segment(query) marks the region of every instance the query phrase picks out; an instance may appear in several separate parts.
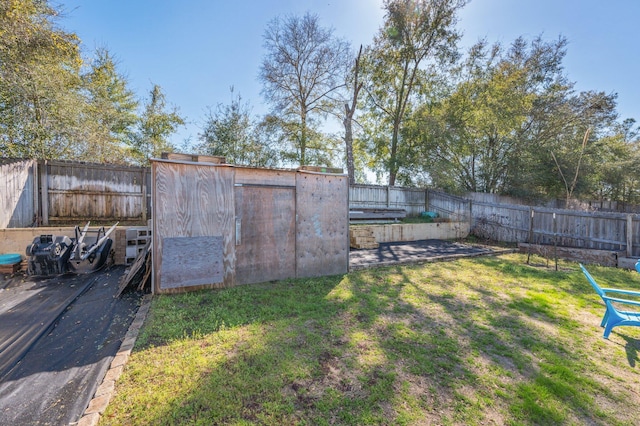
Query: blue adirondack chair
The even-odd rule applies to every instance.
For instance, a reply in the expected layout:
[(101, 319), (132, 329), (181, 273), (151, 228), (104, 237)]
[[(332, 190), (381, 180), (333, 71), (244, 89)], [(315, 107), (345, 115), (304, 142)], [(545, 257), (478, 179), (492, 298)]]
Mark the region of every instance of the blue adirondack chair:
[(640, 326), (640, 311), (624, 311), (617, 309), (614, 303), (633, 306), (640, 306), (640, 301), (624, 299), (617, 297), (612, 297), (607, 294), (611, 293), (623, 295), (640, 297), (640, 291), (636, 291), (610, 288), (601, 288), (582, 264), (579, 265), (583, 273), (591, 285), (604, 302), (607, 307), (600, 326), (605, 328), (603, 337), (607, 339), (613, 327), (622, 326)]

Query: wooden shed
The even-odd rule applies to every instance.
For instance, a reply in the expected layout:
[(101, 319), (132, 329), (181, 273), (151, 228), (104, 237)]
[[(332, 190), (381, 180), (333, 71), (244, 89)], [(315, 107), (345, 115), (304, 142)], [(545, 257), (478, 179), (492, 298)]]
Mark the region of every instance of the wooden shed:
[(152, 161), (152, 215), (154, 242), (152, 253), (154, 269), (153, 274), (153, 293), (166, 293), (207, 288), (222, 287), (290, 278), (339, 274), (348, 272), (349, 241), (348, 236), (348, 177), (343, 174), (321, 173), (302, 170), (280, 170), (252, 168), (223, 164), (156, 159)]

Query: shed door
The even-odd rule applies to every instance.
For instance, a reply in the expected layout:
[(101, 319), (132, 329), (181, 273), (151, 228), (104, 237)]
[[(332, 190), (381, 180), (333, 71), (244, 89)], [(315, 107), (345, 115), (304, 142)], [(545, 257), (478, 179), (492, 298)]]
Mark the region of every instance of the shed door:
[(295, 186), (286, 186), (246, 184), (236, 184), (235, 191), (236, 215), (236, 284), (245, 284), (284, 279), (294, 277), (296, 272), (295, 257)]
[(343, 175), (325, 175), (314, 173), (298, 172), (296, 176), (297, 216), (296, 277), (310, 277), (340, 274), (348, 272), (349, 251), (348, 218), (349, 214), (348, 201), (348, 186), (347, 177)]

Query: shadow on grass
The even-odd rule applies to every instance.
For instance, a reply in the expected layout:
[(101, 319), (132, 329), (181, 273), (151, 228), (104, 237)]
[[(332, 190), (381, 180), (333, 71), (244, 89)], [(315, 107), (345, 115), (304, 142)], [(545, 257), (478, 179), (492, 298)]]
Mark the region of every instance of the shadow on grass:
[[(571, 313), (582, 305), (589, 288), (577, 272), (556, 273), (497, 259), (474, 259), (434, 265), (373, 269), (343, 276), (281, 282), (156, 298), (133, 358), (140, 357), (127, 371), (125, 379), (134, 384), (129, 392), (125, 382), (103, 419), (117, 423), (185, 424), (393, 424), (436, 423), (476, 424), (491, 421), (501, 424), (622, 423), (612, 412), (601, 409), (593, 395), (615, 402), (623, 397), (613, 394), (602, 381), (591, 377), (600, 367), (585, 353), (592, 349), (582, 336), (585, 327)], [(626, 345), (629, 362), (637, 358), (638, 340), (629, 338)]]
[[(167, 399), (147, 403), (165, 407), (154, 414), (146, 410), (133, 414), (132, 423), (175, 424), (202, 422), (209, 424), (224, 424), (236, 422), (287, 424), (306, 422), (314, 424), (333, 423), (349, 424), (384, 423), (391, 410), (387, 403), (394, 398), (395, 373), (386, 360), (374, 360), (363, 367), (357, 356), (348, 354), (353, 349), (366, 350), (362, 330), (373, 322), (379, 311), (377, 307), (394, 292), (389, 286), (378, 288), (364, 296), (357, 280), (353, 285), (345, 284), (346, 277), (339, 276), (308, 281), (301, 280), (176, 296), (164, 296), (156, 300), (152, 316), (142, 335), (136, 352), (154, 351), (163, 346), (170, 349), (186, 340), (199, 341), (211, 348), (220, 342), (214, 337), (241, 331), (242, 336), (234, 341), (214, 360), (200, 353), (187, 356), (204, 358), (202, 364), (194, 369), (198, 376), (181, 392), (167, 395)], [(332, 294), (341, 282), (344, 288)], [(170, 370), (168, 374), (175, 377), (176, 372)]]
[[(605, 411), (598, 408), (594, 395), (611, 395), (611, 391), (605, 384), (593, 379), (587, 371), (595, 371), (599, 367), (586, 359), (581, 335), (583, 326), (572, 314), (583, 304), (582, 298), (591, 293), (590, 285), (576, 281), (581, 279), (581, 274), (546, 271), (489, 258), (468, 262), (478, 266), (483, 265), (500, 272), (501, 282), (487, 288), (474, 283), (483, 279), (473, 274), (460, 279), (464, 289), (458, 293), (456, 287), (440, 293), (436, 290), (423, 290), (423, 299), (436, 304), (444, 309), (437, 317), (459, 342), (468, 342), (466, 354), (479, 357), (491, 365), (483, 367), (510, 379), (492, 383), (501, 388), (495, 395), (502, 396), (512, 418), (516, 423), (533, 424), (557, 424), (568, 422), (607, 424)], [(629, 364), (635, 366), (631, 359), (638, 357), (634, 349), (635, 339), (631, 339), (626, 346)], [(468, 371), (476, 371), (471, 360), (463, 357), (462, 362), (468, 365)], [(454, 272), (459, 265), (452, 264), (441, 267)], [(474, 373), (467, 373), (465, 378), (475, 380)], [(444, 273), (434, 275), (435, 280), (441, 279)], [(478, 380), (486, 380), (491, 378), (483, 377)]]
[(628, 364), (632, 367), (636, 367), (636, 363), (638, 362), (638, 349), (640, 349), (640, 339), (636, 338), (632, 338), (621, 334), (622, 340), (623, 338), (626, 343), (624, 347), (627, 358)]

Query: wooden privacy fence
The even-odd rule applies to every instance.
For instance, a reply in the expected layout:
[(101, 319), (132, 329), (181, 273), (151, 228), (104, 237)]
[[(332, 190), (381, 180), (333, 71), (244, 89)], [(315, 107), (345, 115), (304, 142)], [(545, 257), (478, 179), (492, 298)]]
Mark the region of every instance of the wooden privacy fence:
[(84, 163), (79, 165), (75, 162), (47, 161), (41, 169), (41, 194), (47, 194), (46, 201), (42, 203), (42, 215), (43, 225), (91, 220), (98, 221), (141, 222), (146, 224), (148, 207), (147, 199), (148, 169), (139, 167)]
[(426, 190), (423, 188), (410, 188), (390, 186), (364, 185), (357, 184), (349, 186), (349, 208), (353, 210), (362, 209), (383, 209), (388, 208), (405, 210), (408, 216), (419, 216), (422, 212), (426, 210)]
[(428, 191), (429, 209), (441, 212), (444, 215), (454, 215), (459, 217), (466, 214), (471, 224), (471, 233), (480, 237), (503, 242), (554, 245), (573, 248), (621, 251), (628, 257), (640, 257), (640, 216), (636, 214), (580, 211), (495, 203), (471, 200), (435, 191)]
[[(74, 224), (88, 220), (106, 222), (119, 221), (124, 224), (146, 224), (146, 220), (151, 218), (151, 173), (149, 168), (67, 161), (5, 160), (0, 161), (0, 188), (2, 192), (0, 219), (0, 228), (17, 228), (44, 225)], [(351, 185), (348, 196), (350, 209), (404, 209), (408, 216), (418, 216), (427, 209), (427, 190), (420, 188), (411, 188), (370, 185)]]
[(150, 207), (150, 172), (149, 168), (116, 165), (85, 163), (68, 161), (4, 160), (0, 165), (0, 185), (2, 189), (2, 204), (0, 214), (0, 228), (10, 228), (71, 224), (84, 221), (113, 222), (146, 224)]
[(427, 190), (427, 210), (435, 212), (442, 216), (457, 222), (464, 222), (471, 221), (471, 202), (473, 201), (460, 197), (451, 195), (443, 192), (432, 190)]
[[(474, 195), (474, 199), (459, 197), (433, 190), (370, 185), (353, 185), (348, 188), (348, 208), (353, 209), (377, 208), (405, 209), (408, 216), (417, 216), (424, 211), (434, 211), (455, 221), (469, 221), (472, 234), (503, 242), (525, 242), (607, 250), (624, 250), (628, 256), (640, 257), (640, 219), (637, 214), (590, 212), (508, 204), (509, 199), (492, 195)], [(124, 224), (145, 224), (151, 216), (151, 173), (149, 168), (64, 161), (42, 161), (19, 159), (0, 159), (0, 228), (16, 228), (43, 225), (76, 224), (87, 220), (103, 222), (119, 221)], [(236, 191), (237, 196), (261, 204), (286, 197), (287, 189), (279, 187), (277, 182), (268, 195), (264, 189), (254, 194), (249, 188)], [(278, 171), (284, 176), (295, 171)], [(248, 173), (239, 171), (236, 176), (244, 176)], [(249, 211), (248, 200), (242, 209)], [(296, 186), (290, 182), (284, 187)], [(272, 182), (272, 178), (260, 177)], [(284, 228), (291, 224), (279, 224)]]
[[(485, 193), (469, 192), (464, 197), (474, 201), (481, 202), (499, 204), (507, 204), (543, 207), (557, 209), (567, 209), (566, 200), (564, 199), (540, 200), (528, 200), (490, 193)], [(604, 200), (579, 200), (571, 199), (568, 209), (582, 211), (593, 211), (627, 213), (635, 213), (640, 211), (640, 205), (636, 205), (623, 202)]]
[(38, 163), (34, 160), (4, 159), (0, 159), (0, 228), (9, 228), (28, 227), (37, 222), (38, 191), (37, 174)]

